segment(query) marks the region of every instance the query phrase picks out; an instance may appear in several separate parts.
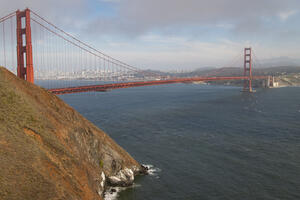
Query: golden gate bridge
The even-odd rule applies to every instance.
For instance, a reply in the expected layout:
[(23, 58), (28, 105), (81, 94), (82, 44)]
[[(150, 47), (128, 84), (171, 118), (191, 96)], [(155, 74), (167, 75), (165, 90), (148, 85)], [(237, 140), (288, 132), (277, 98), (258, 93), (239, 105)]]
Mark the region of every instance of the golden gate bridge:
[(253, 58), (252, 48), (245, 48), (243, 55), (243, 73), (239, 76), (212, 76), (190, 77), (165, 77), (157, 73), (135, 67), (110, 56), (100, 51), (61, 29), (35, 12), (29, 9), (24, 9), (26, 10), (13, 12), (1, 18), (0, 19), (0, 51), (0, 65), (2, 65), (14, 73), (20, 78), (32, 83), (36, 80), (40, 80), (59, 79), (63, 80), (70, 79), (91, 79), (101, 81), (101, 83), (90, 85), (84, 82), (76, 87), (70, 82), (62, 82), (62, 84), (53, 86), (49, 85), (47, 87), (49, 91), (55, 94), (61, 94), (100, 91), (105, 91), (115, 89), (166, 84), (185, 83), (200, 81), (206, 82), (224, 80), (244, 80), (243, 91), (248, 92), (252, 92), (252, 81), (256, 79), (267, 79), (267, 76), (252, 76)]

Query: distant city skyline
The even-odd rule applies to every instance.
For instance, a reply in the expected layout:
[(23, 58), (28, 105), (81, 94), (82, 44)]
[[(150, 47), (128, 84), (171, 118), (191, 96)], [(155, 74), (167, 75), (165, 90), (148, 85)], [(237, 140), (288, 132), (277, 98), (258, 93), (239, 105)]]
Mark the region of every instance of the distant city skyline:
[(54, 0), (13, 0), (1, 5), (0, 12), (1, 16), (17, 9), (23, 9), (27, 7), (41, 14), (46, 18), (63, 29), (80, 38), (103, 52), (142, 69), (149, 69), (166, 71), (173, 70), (191, 70), (203, 67), (223, 67), (228, 65), (245, 47), (252, 46), (260, 62), (270, 63), (274, 62), (300, 65), (300, 25), (300, 2), (296, 0), (254, 0), (250, 2), (245, 0), (229, 0), (225, 1), (215, 0), (166, 0), (162, 1), (154, 0), (150, 1), (142, 0), (66, 0), (62, 1)]

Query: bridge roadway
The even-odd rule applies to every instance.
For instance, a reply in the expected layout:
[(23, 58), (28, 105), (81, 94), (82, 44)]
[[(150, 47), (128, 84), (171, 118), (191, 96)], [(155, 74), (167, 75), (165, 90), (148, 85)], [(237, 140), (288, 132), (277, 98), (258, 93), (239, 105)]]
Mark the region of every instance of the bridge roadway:
[[(146, 86), (159, 85), (168, 84), (183, 83), (187, 83), (199, 81), (210, 82), (208, 81), (229, 80), (247, 80), (250, 78), (247, 76), (241, 76), (237, 77), (204, 77), (182, 78), (178, 78), (163, 80), (146, 81), (134, 82), (115, 83), (111, 84), (93, 85), (85, 86), (71, 87), (52, 89), (47, 90), (51, 92), (54, 94), (58, 95), (74, 93), (89, 92), (97, 91), (100, 92), (104, 92), (108, 90), (124, 88), (137, 87)], [(253, 76), (252, 79), (267, 79), (267, 76)]]

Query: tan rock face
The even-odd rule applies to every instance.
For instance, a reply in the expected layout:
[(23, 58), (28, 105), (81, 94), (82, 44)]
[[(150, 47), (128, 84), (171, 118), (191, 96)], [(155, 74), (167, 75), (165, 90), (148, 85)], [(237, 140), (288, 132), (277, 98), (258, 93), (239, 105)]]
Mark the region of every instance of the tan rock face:
[(0, 196), (2, 200), (21, 199), (76, 199), (80, 200), (91, 199), (101, 199), (108, 177), (122, 177), (131, 180), (132, 178), (131, 173), (136, 174), (140, 172), (141, 166), (123, 149), (118, 145), (106, 134), (57, 97), (49, 93), (43, 89), (19, 79), (3, 68), (0, 68), (0, 182)]
[(133, 183), (134, 179), (134, 171), (131, 169), (126, 168), (124, 169), (119, 171), (116, 175), (108, 177), (109, 184), (113, 186), (129, 186)]

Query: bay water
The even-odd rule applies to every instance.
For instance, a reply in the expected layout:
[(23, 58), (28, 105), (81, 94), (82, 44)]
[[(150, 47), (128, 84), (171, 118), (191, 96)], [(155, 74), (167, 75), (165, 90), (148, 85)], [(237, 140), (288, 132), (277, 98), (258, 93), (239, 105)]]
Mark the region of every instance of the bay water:
[(294, 87), (270, 89), (257, 89), (256, 93), (241, 93), (239, 87), (186, 84), (175, 84), (114, 90), (109, 92), (100, 92), (62, 95), (61, 98), (109, 135), (139, 162), (148, 165), (151, 170), (150, 175), (137, 177), (134, 186), (120, 192), (116, 198), (120, 200), (162, 200), (177, 199), (196, 200), (200, 199), (207, 200), (229, 199), (234, 200), (269, 200), (293, 200), (300, 199), (300, 88)]

